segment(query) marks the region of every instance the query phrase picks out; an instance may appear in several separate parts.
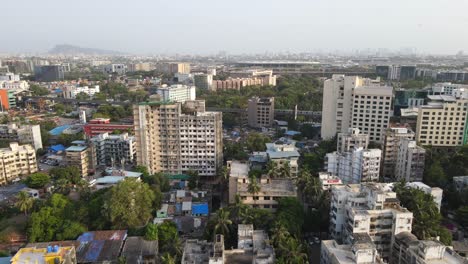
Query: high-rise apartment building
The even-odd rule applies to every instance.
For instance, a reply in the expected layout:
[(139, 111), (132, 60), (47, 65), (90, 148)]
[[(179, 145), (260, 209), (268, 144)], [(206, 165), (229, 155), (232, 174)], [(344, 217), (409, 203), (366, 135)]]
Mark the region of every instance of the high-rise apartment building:
[(429, 101), (427, 105), (420, 106), (418, 112), (416, 140), (420, 144), (424, 146), (431, 145), (435, 147), (451, 147), (465, 145), (468, 141), (467, 135), (468, 131), (467, 127), (468, 99), (458, 99), (454, 96), (440, 95), (429, 95), (428, 97)]
[(418, 145), (417, 147), (416, 141), (404, 138), (400, 141), (398, 145), (398, 149), (395, 170), (395, 180), (399, 181), (404, 180), (407, 182), (414, 181), (422, 181), (425, 164), (425, 156), (426, 150)]
[(222, 113), (205, 111), (205, 101), (188, 101), (181, 103), (158, 101), (140, 103), (134, 106), (134, 119), (137, 159), (137, 164), (146, 166), (150, 173), (163, 172), (171, 174), (185, 173), (191, 170), (197, 171), (202, 178), (209, 179), (215, 177), (217, 169), (222, 165), (222, 155), (223, 151), (222, 138)]
[(262, 98), (258, 97), (253, 97), (248, 100), (248, 122), (249, 126), (257, 128), (266, 127), (271, 127), (273, 123), (274, 119), (274, 97), (264, 97)]
[(152, 69), (152, 65), (149, 63), (133, 63), (128, 65), (128, 70), (129, 72), (142, 71), (151, 71)]
[(160, 65), (159, 65), (158, 69), (163, 72), (170, 74), (174, 74), (179, 73), (189, 74), (191, 70), (190, 64), (188, 63), (164, 63)]
[(405, 126), (400, 127), (391, 127), (386, 129), (384, 133), (383, 142), (382, 168), (382, 177), (389, 179), (394, 179), (395, 175), (395, 169), (397, 161), (398, 153), (398, 147), (403, 139), (415, 140), (415, 133), (411, 129)]
[(13, 141), (17, 141), (21, 144), (31, 144), (35, 150), (43, 148), (40, 127), (39, 125), (19, 125), (15, 123), (0, 125), (0, 139)]
[(213, 84), (213, 75), (211, 74), (195, 74), (193, 78), (194, 78), (194, 84), (196, 88), (207, 90), (210, 90)]
[(135, 138), (127, 133), (116, 135), (106, 133), (102, 133), (90, 139), (91, 145), (91, 150), (93, 162), (97, 165), (114, 166), (123, 166), (127, 164), (133, 164), (136, 160), (136, 145)]
[(359, 128), (364, 133), (369, 134), (370, 141), (381, 142), (383, 132), (389, 125), (390, 118), (393, 113), (392, 106), (393, 88), (386, 86), (361, 86), (354, 89), (352, 121), (351, 123), (353, 128)]
[(196, 91), (195, 86), (176, 84), (177, 85), (166, 86), (158, 88), (157, 93), (161, 96), (161, 100), (166, 101), (178, 102), (182, 102), (182, 103), (188, 100), (195, 100), (196, 98)]
[(368, 235), (380, 257), (385, 260), (390, 259), (392, 242), (395, 238), (395, 236), (403, 232), (411, 232), (412, 228), (413, 214), (405, 208), (401, 207), (395, 193), (391, 190), (389, 185), (380, 183), (367, 183), (363, 184), (354, 184), (332, 187), (330, 223), (330, 234), (333, 239), (350, 245), (357, 240), (363, 235)]
[(0, 185), (5, 185), (13, 181), (18, 179), (22, 176), (30, 174), (37, 172), (37, 168), (36, 153), (35, 149), (30, 145), (20, 145), (16, 142), (11, 142), (9, 148), (4, 148), (0, 149)]
[(64, 74), (65, 70), (63, 66), (61, 65), (44, 65), (42, 66), (37, 66), (34, 68), (35, 76), (36, 80), (39, 81), (50, 82), (63, 80), (64, 78)]
[(127, 70), (127, 66), (124, 64), (108, 64), (110, 65), (105, 65), (102, 69), (103, 73), (108, 74), (116, 74), (121, 75), (125, 74)]
[(392, 87), (380, 86), (380, 79), (374, 80), (354, 76), (336, 75), (324, 82), (323, 98), (321, 135), (323, 139), (330, 139), (340, 132), (346, 133), (350, 127), (359, 128), (361, 132), (369, 134), (370, 141), (380, 142), (381, 138), (382, 130), (388, 126), (389, 119), (392, 114)]
[(351, 151), (345, 152), (335, 152), (326, 154), (326, 171), (339, 177), (344, 184), (367, 182), (375, 182), (379, 180), (381, 159), (381, 149), (365, 149), (360, 147)]

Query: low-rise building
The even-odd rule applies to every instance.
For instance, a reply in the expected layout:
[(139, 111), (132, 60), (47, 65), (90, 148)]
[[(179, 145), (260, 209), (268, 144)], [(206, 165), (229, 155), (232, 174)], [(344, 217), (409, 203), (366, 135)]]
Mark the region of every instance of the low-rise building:
[(85, 135), (88, 137), (93, 137), (99, 135), (99, 134), (108, 133), (112, 134), (116, 131), (124, 132), (128, 132), (133, 135), (134, 128), (133, 124), (121, 124), (111, 123), (109, 118), (96, 118), (91, 120), (83, 127)]
[(11, 142), (9, 148), (4, 148), (0, 149), (0, 185), (5, 185), (15, 180), (19, 180), (20, 176), (28, 175), (34, 173), (38, 171), (36, 157), (36, 152), (34, 148), (30, 145), (20, 145), (16, 142)]
[(52, 263), (57, 264), (76, 264), (77, 262), (75, 247), (65, 247), (53, 246), (49, 246), (46, 248), (39, 248), (31, 247), (21, 248), (15, 255), (11, 260), (11, 264), (37, 263), (41, 263), (48, 264)]
[(355, 241), (351, 244), (339, 244), (334, 240), (323, 240), (321, 244), (321, 249), (320, 264), (365, 264), (384, 263), (380, 258), (376, 249), (376, 246), (367, 234), (359, 234), (355, 236)]
[(98, 84), (93, 87), (83, 86), (67, 85), (62, 88), (62, 95), (64, 98), (71, 99), (75, 99), (78, 94), (83, 93), (87, 95), (91, 98), (95, 95), (95, 94), (100, 92), (100, 88)]
[(461, 191), (465, 189), (468, 185), (468, 176), (457, 176), (453, 177), (453, 183), (457, 191)]
[(337, 176), (329, 172), (319, 172), (319, 179), (321, 183), (322, 189), (323, 191), (327, 191), (331, 190), (332, 186), (339, 185), (343, 185), (343, 183), (341, 179)]
[(286, 163), (290, 170), (290, 177), (297, 177), (298, 175), (299, 166), (298, 162), (300, 155), (295, 145), (295, 141), (290, 141), (286, 142), (286, 141), (279, 140), (273, 143), (266, 143), (266, 151), (269, 161), (276, 163), (278, 167), (285, 166)]
[(224, 237), (221, 235), (216, 235), (215, 242), (209, 242), (205, 240), (190, 239), (186, 240), (184, 248), (182, 257), (181, 264), (224, 264)]

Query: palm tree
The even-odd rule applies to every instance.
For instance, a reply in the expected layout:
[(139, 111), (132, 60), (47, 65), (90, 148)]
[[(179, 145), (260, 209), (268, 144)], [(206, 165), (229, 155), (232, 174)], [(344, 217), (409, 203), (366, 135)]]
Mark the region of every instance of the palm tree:
[(261, 189), (259, 185), (258, 186), (257, 178), (254, 176), (253, 175), (250, 179), (248, 187), (248, 192), (252, 194), (254, 196), (253, 198), (254, 204), (256, 203), (255, 196), (255, 195), (259, 193)]
[(232, 222), (229, 217), (230, 216), (230, 212), (224, 209), (220, 209), (217, 214), (215, 220), (214, 235), (218, 234), (222, 234), (226, 237), (229, 233), (229, 228), (232, 223)]
[(267, 175), (271, 178), (277, 178), (279, 177), (278, 164), (275, 162), (270, 160), (267, 164)]
[(277, 224), (276, 224), (271, 231), (272, 232), (272, 236), (271, 236), (273, 243), (276, 247), (279, 247), (280, 242), (285, 240), (286, 238), (290, 236), (290, 234), (288, 231), (284, 226), (285, 225)]
[(16, 195), (17, 201), (15, 205), (20, 211), (24, 212), (25, 215), (27, 215), (29, 210), (33, 207), (34, 199), (27, 192), (23, 191), (19, 192), (17, 196)]
[(279, 170), (279, 176), (282, 178), (290, 178), (291, 175), (289, 162), (284, 162), (286, 163), (283, 163)]
[(70, 183), (67, 179), (63, 178), (61, 178), (55, 181), (55, 188), (56, 192), (63, 194), (68, 194), (70, 190)]
[(162, 257), (162, 262), (165, 264), (174, 264), (176, 263), (175, 258), (171, 256), (167, 251)]
[(303, 252), (305, 251), (303, 246), (298, 240), (293, 237), (289, 237), (286, 239), (281, 241), (279, 245), (279, 250), (280, 248), (282, 258), (284, 259), (286, 264), (301, 264), (308, 263), (307, 256), (307, 254)]

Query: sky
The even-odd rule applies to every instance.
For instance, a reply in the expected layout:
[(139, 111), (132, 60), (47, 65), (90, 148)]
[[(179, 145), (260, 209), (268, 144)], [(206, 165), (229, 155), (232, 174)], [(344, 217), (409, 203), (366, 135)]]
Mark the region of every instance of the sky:
[(0, 40), (0, 52), (46, 52), (57, 44), (69, 44), (84, 47), (107, 49), (138, 54), (212, 54), (222, 51), (234, 54), (274, 52), (287, 52), (346, 51), (383, 48), (393, 50), (412, 46), (421, 52), (436, 54), (454, 54), (462, 49), (468, 51), (468, 0), (256, 0), (111, 0), (16, 0), (3, 2), (1, 6), (2, 36)]

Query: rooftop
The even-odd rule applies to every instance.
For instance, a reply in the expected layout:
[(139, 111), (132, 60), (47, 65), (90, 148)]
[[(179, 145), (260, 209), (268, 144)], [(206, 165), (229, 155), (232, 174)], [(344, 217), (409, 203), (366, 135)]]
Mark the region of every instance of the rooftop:
[(231, 161), (230, 164), (230, 177), (245, 176), (247, 176), (249, 172), (249, 166), (247, 163), (236, 161)]
[(85, 150), (88, 148), (85, 146), (73, 146), (69, 147), (65, 150), (68, 152), (80, 152)]

